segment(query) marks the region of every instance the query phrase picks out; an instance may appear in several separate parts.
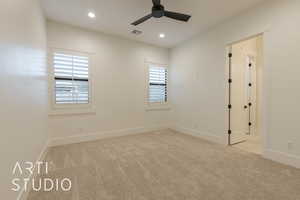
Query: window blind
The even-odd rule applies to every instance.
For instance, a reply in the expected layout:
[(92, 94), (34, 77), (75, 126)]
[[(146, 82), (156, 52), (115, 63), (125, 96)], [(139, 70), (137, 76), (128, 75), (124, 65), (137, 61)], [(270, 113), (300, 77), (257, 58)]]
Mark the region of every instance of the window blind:
[(80, 56), (62, 53), (54, 53), (53, 57), (55, 89), (55, 104), (89, 104), (89, 60), (87, 56)]
[(149, 100), (148, 98), (149, 103), (162, 103), (167, 102), (167, 69), (163, 67), (158, 67), (150, 66), (149, 69)]

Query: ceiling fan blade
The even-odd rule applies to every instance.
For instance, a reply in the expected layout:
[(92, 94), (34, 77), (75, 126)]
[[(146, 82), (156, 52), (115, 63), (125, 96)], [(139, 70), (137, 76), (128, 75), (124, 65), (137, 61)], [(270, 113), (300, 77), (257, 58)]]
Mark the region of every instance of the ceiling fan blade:
[(155, 5), (156, 6), (161, 4), (161, 1), (159, 0), (152, 0), (154, 6)]
[(136, 26), (144, 22), (152, 17), (152, 14), (150, 14), (132, 23), (132, 25)]
[(191, 17), (190, 15), (183, 14), (174, 12), (166, 11), (164, 12), (165, 16), (176, 20), (188, 22)]

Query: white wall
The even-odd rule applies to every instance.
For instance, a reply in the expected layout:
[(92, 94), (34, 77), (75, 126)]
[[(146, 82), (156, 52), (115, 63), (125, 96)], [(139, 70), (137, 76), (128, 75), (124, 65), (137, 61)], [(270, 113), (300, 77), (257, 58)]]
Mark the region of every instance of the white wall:
[(96, 112), (95, 114), (68, 115), (62, 116), (50, 116), (49, 123), (50, 132), (52, 138), (62, 138), (70, 136), (76, 136), (88, 134), (94, 134), (109, 131), (117, 131), (126, 129), (147, 128), (151, 127), (164, 126), (169, 122), (168, 115), (169, 111), (146, 111), (145, 106), (145, 102), (147, 74), (147, 68), (145, 64), (145, 59), (163, 64), (168, 63), (169, 55), (168, 49), (161, 48), (104, 34), (97, 32), (93, 32), (70, 26), (49, 21), (47, 25), (48, 35), (48, 48), (59, 48), (92, 53), (92, 61), (91, 72), (92, 80), (92, 94), (94, 99)]
[[(1, 71), (0, 76), (0, 131), (1, 135), (0, 144), (0, 156), (1, 160), (0, 171), (0, 189), (1, 199), (13, 200), (17, 198), (18, 193), (11, 191), (12, 186), (11, 182), (13, 178), (23, 178), (13, 176), (12, 170), (16, 162), (30, 161), (35, 162), (46, 144), (47, 138), (47, 103), (48, 105), (46, 62), (46, 36), (44, 18), (38, 0), (0, 0), (0, 7), (0, 67)], [(26, 178), (29, 174), (23, 174)]]
[[(298, 105), (300, 101), (300, 80), (299, 76), (300, 72), (300, 61), (299, 57), (300, 47), (300, 30), (298, 23), (300, 20), (300, 1), (296, 0), (275, 0), (273, 1), (268, 1), (254, 9), (253, 9), (218, 26), (211, 30), (196, 37), (172, 50), (171, 55), (171, 97), (174, 107), (174, 121), (179, 127), (194, 130), (197, 132), (220, 138), (225, 142), (227, 128), (225, 92), (227, 89), (227, 79), (225, 76), (226, 53), (225, 49), (228, 44), (265, 31), (264, 40), (264, 59), (265, 63), (264, 70), (264, 97), (265, 103), (267, 143), (265, 149), (286, 154), (300, 156), (300, 145), (299, 124), (300, 108)], [(289, 141), (293, 142), (293, 148), (289, 150), (287, 145)]]

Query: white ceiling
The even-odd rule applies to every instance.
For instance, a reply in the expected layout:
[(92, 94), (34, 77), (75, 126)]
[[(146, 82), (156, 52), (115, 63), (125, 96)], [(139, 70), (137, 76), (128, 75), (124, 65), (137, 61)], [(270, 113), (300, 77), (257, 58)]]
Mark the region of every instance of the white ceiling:
[[(164, 17), (159, 19), (153, 18), (146, 22), (136, 27), (129, 25), (134, 21), (150, 13), (152, 5), (152, 0), (42, 0), (43, 7), (45, 11), (47, 18), (56, 21), (106, 33), (112, 34), (165, 47), (172, 47), (193, 36), (200, 32), (205, 30), (227, 19), (239, 14), (265, 0), (162, 0), (162, 4), (164, 5), (166, 10), (180, 12), (192, 15), (191, 19), (188, 23), (180, 22), (170, 19)], [(89, 11), (93, 11), (97, 15), (96, 19), (91, 19), (86, 16)], [(129, 32), (135, 29), (143, 31), (143, 35), (134, 35)], [(158, 37), (159, 33), (165, 33), (166, 36), (163, 40)]]

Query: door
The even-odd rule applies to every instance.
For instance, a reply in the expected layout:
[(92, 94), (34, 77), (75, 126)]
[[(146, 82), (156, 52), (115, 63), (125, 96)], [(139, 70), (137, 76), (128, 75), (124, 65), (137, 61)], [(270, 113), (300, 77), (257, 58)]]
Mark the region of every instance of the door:
[(261, 62), (259, 53), (258, 49), (260, 41), (257, 37), (255, 37), (229, 46), (229, 59), (228, 66), (229, 82), (228, 93), (229, 105), (228, 120), (229, 124), (228, 135), (228, 144), (231, 145), (242, 142), (246, 141), (246, 139), (249, 139), (249, 135), (257, 135), (257, 130), (258, 124), (256, 119), (258, 115), (257, 114), (257, 110), (260, 104), (256, 102), (257, 100), (257, 95), (261, 93), (258, 90), (258, 85), (257, 80), (261, 85), (261, 80), (257, 75), (261, 72), (257, 68), (257, 62)]
[(247, 57), (245, 54), (242, 44), (237, 44), (232, 46), (231, 50), (233, 55), (231, 63), (231, 75), (232, 79), (231, 90), (231, 132), (231, 144), (239, 143), (245, 141), (248, 133), (249, 133), (249, 126), (248, 128), (249, 120), (249, 108), (248, 103), (249, 91), (247, 85), (249, 81), (247, 66), (248, 66)]

